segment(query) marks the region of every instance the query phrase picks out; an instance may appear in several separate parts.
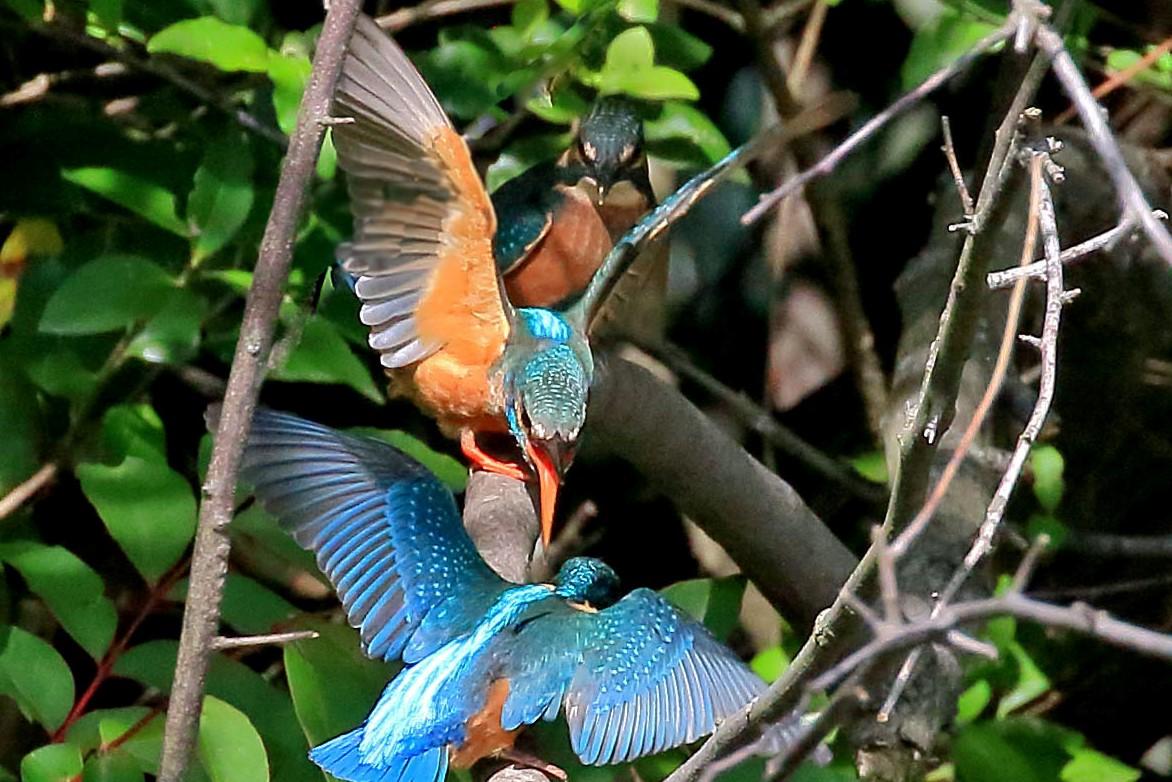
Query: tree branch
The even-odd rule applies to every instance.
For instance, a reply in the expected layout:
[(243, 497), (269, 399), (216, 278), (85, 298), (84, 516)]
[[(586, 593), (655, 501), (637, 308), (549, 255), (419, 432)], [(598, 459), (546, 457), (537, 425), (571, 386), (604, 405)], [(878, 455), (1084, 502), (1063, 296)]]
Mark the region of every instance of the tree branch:
[(278, 310), (290, 265), (294, 239), (312, 178), (333, 90), (342, 66), (347, 43), (360, 8), (359, 0), (332, 0), (316, 50), (311, 77), (304, 94), (298, 120), (280, 176), (248, 296), (203, 493), (175, 675), (167, 717), (159, 777), (162, 782), (182, 782), (196, 742), (205, 681), (217, 627), (230, 543), (226, 528), (232, 519), (234, 495), (241, 458), (271, 345)]
[(818, 613), (833, 601), (839, 587), (856, 564), (852, 555), (785, 482), (762, 466), (678, 391), (631, 363), (608, 355), (600, 361), (588, 411), (586, 445), (600, 444), (605, 450), (629, 462), (659, 490), (716, 540), (776, 607), (794, 623), (809, 627)]

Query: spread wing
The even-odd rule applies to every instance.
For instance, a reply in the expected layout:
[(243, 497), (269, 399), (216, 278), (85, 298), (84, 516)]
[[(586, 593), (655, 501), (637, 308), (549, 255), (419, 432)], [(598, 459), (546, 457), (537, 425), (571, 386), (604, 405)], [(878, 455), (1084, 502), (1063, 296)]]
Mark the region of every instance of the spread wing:
[(492, 195), (492, 203), (498, 218), (493, 244), (496, 263), (502, 274), (506, 275), (523, 261), (529, 253), (547, 234), (551, 226), (553, 210), (556, 204), (554, 185), (557, 181), (557, 165), (551, 161), (532, 167), (500, 186)]
[(603, 611), (590, 612), (552, 601), (542, 605), (543, 614), (523, 623), (514, 635), (500, 639), (496, 652), (498, 678), (509, 679), (510, 691), (502, 712), (502, 726), (508, 730), (543, 718), (553, 720), (564, 703), (573, 749), (584, 763), (597, 765), (624, 762), (699, 739), (761, 692), (766, 685), (726, 647), (713, 638), (702, 625), (686, 617), (654, 591), (639, 588)]
[(362, 303), (360, 318), (371, 330), (369, 342), (380, 354), (384, 367), (404, 367), (444, 349), (467, 361), (488, 363), (498, 355), (508, 335), (507, 313), (492, 253), (495, 216), (466, 144), (450, 123), (434, 95), (404, 53), (369, 17), (359, 16), (334, 97), (334, 115), (354, 121), (332, 127), (340, 164), (346, 173), (354, 221), (354, 237), (337, 251), (344, 270), (357, 277), (355, 289)]
[(466, 532), (452, 495), (427, 469), (389, 445), (373, 439), (345, 434), (288, 414), (262, 409), (256, 412), (243, 459), (241, 477), (253, 486), (257, 498), (303, 548), (315, 552), (318, 565), (335, 587), (352, 626), (359, 629), (366, 653), (375, 658), (417, 661), (452, 638), (468, 631), (509, 584), (496, 575), (480, 556)]

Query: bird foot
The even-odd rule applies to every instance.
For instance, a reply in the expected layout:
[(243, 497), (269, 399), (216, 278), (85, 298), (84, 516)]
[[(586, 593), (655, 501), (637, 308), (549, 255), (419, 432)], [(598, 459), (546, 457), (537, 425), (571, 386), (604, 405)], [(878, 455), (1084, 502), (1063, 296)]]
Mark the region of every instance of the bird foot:
[(461, 449), (474, 468), (503, 475), (521, 481), (531, 480), (528, 471), (518, 464), (501, 460), (491, 456), (482, 450), (476, 441), (475, 433), (471, 430), (466, 429), (461, 432), (460, 439)]
[(500, 758), (511, 762), (516, 765), (534, 769), (563, 782), (567, 782), (569, 776), (563, 769), (547, 762), (536, 756), (513, 747), (502, 750), (499, 754)]

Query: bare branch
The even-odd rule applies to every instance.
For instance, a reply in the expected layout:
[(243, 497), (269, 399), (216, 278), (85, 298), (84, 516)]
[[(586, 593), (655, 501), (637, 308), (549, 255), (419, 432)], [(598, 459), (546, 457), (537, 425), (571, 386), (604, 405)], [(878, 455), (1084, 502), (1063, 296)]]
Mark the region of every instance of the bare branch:
[(54, 480), (59, 470), (57, 462), (48, 462), (40, 467), (33, 475), (14, 487), (0, 499), (0, 519), (4, 519), (20, 508), (25, 503)]
[[(1136, 230), (1136, 223), (1126, 214), (1122, 221), (1114, 227), (1083, 242), (1063, 250), (1059, 259), (1065, 266), (1074, 263), (1097, 251), (1110, 248), (1127, 235)], [(1011, 286), (1016, 280), (1024, 278), (1039, 280), (1046, 280), (1046, 263), (1044, 259), (1020, 267), (989, 273), (985, 280), (990, 289), (999, 289)], [(1154, 218), (1160, 221), (1166, 221), (1169, 215), (1162, 210), (1157, 209), (1152, 212)]]
[(744, 394), (735, 391), (695, 365), (680, 347), (665, 341), (654, 345), (641, 343), (641, 347), (664, 362), (677, 374), (695, 383), (722, 403), (755, 433), (765, 438), (774, 446), (819, 474), (841, 486), (860, 498), (872, 503), (882, 502), (886, 494), (881, 486), (869, 482), (856, 474), (850, 467), (839, 462), (807, 442), (775, 419), (769, 412), (755, 403)]
[(943, 140), (942, 148), (960, 198), (965, 218), (971, 220), (974, 209), (974, 202), (965, 182), (956, 154), (951, 129), (951, 124), (948, 116), (941, 116), (941, 125)]
[(359, 0), (332, 0), (314, 56), (313, 67), (275, 193), (248, 296), (203, 493), (190, 575), (190, 582), (158, 776), (161, 782), (182, 782), (195, 745), (207, 671), (217, 626), (230, 545), (227, 529), (233, 515), (233, 501), (242, 454), (271, 345), (277, 315), (292, 256), (293, 244), (325, 128), (317, 121), (327, 114), (336, 81), (340, 73), (347, 43), (360, 8)]
[(1038, 47), (1051, 57), (1053, 72), (1074, 104), (1089, 136), (1089, 140), (1100, 158), (1119, 195), (1124, 212), (1139, 224), (1165, 262), (1172, 266), (1172, 237), (1156, 218), (1138, 183), (1124, 160), (1117, 141), (1106, 120), (1102, 108), (1093, 97), (1075, 62), (1067, 50), (1060, 35), (1045, 25), (1040, 25), (1035, 36)]
[(280, 645), (317, 638), (319, 635), (316, 631), (308, 630), (238, 637), (229, 637), (217, 636), (212, 643), (212, 649), (216, 651), (271, 645)]

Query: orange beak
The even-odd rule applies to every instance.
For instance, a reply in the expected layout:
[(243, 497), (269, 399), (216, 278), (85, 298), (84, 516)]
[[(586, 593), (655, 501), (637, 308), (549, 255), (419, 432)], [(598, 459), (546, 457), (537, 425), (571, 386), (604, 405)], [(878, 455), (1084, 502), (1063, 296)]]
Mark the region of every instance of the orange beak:
[(551, 543), (557, 496), (561, 481), (561, 471), (550, 455), (540, 448), (527, 444), (528, 455), (536, 469), (539, 486), (540, 529), (543, 546), (547, 549)]

